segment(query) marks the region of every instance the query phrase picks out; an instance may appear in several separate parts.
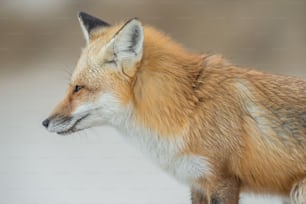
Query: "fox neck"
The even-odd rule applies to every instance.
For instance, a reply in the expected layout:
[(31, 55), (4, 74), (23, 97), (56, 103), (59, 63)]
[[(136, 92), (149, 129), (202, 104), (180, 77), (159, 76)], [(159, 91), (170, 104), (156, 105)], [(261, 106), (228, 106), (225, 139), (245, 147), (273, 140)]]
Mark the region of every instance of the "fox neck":
[(128, 141), (135, 145), (147, 156), (154, 161), (158, 163), (158, 165), (165, 169), (167, 169), (169, 165), (177, 153), (178, 154), (184, 147), (183, 137), (180, 137), (180, 139), (168, 138), (149, 128), (144, 126), (143, 124), (138, 123), (135, 117), (135, 113), (132, 105), (128, 105), (127, 107), (123, 108), (121, 112), (119, 117), (112, 121), (112, 125), (123, 134)]
[(170, 137), (161, 134), (139, 123), (135, 117), (133, 106), (130, 107), (121, 112), (119, 121), (117, 118), (115, 127), (132, 143), (137, 145), (143, 153), (156, 163), (160, 167), (165, 171), (169, 173), (181, 182), (189, 185), (195, 182), (197, 179), (211, 174), (210, 164), (207, 158), (201, 156), (188, 153), (184, 151), (187, 143), (187, 141), (184, 133)]
[(140, 123), (154, 131), (162, 135), (166, 135), (169, 137), (180, 135), (188, 125), (190, 115), (194, 112), (196, 104), (198, 100), (195, 95), (193, 88), (193, 84), (199, 74), (203, 69), (202, 65), (203, 61), (202, 56), (187, 52), (179, 45), (167, 38), (158, 37), (159, 41), (157, 43), (154, 37), (145, 36), (145, 40), (144, 53), (141, 65), (136, 73), (136, 79), (132, 88), (132, 102), (134, 109), (135, 119)]

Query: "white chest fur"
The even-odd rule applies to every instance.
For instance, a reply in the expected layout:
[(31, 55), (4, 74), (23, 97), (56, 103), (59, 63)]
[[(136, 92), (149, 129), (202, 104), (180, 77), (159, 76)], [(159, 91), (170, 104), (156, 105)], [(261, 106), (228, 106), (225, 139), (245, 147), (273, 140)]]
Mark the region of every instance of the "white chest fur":
[(133, 143), (140, 147), (143, 152), (163, 169), (171, 174), (181, 182), (190, 184), (195, 180), (201, 177), (205, 177), (210, 175), (211, 171), (210, 165), (206, 158), (198, 155), (188, 154), (181, 154), (185, 146), (184, 136), (168, 138), (160, 136), (149, 129), (143, 127), (134, 120), (133, 113), (133, 109), (131, 106), (127, 107), (123, 107), (114, 95), (109, 93), (103, 95), (101, 98), (100, 105), (105, 111), (100, 115), (107, 116), (109, 123), (114, 126)]
[(181, 154), (182, 151), (185, 145), (184, 137), (179, 137), (167, 139), (156, 134), (151, 131), (141, 127), (132, 121), (127, 121), (123, 127), (126, 128), (120, 128), (123, 134), (133, 143), (140, 147), (141, 150), (164, 170), (172, 175), (181, 182), (185, 183), (190, 184), (197, 179), (201, 177), (209, 176), (210, 172), (210, 165), (206, 158), (198, 155), (188, 154)]

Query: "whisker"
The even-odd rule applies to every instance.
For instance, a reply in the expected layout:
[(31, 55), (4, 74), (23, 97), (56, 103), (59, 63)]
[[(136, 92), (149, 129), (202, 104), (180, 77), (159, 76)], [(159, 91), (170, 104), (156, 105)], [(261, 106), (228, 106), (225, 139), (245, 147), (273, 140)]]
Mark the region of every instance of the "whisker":
[(72, 75), (74, 68), (73, 70), (74, 65), (68, 65), (66, 61), (58, 57), (54, 56), (55, 57), (54, 62), (58, 62), (56, 63), (54, 63), (54, 70), (59, 71), (62, 73), (60, 74), (64, 73), (65, 74), (60, 76), (62, 76), (69, 81), (70, 81), (70, 79)]
[(81, 131), (80, 132), (80, 139), (82, 144), (87, 144), (87, 142), (84, 142), (85, 140), (84, 141), (85, 137), (85, 130)]
[(84, 132), (85, 137), (84, 135), (85, 139), (86, 137), (86, 143), (88, 144), (90, 140), (89, 141), (88, 130), (87, 128)]

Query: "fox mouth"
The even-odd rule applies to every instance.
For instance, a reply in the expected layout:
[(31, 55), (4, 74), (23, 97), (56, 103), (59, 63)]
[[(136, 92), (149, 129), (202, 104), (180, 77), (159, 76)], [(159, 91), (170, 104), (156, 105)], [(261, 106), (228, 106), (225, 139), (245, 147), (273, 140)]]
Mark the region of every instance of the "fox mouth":
[(89, 113), (76, 120), (75, 122), (71, 127), (66, 130), (62, 131), (58, 131), (57, 134), (62, 135), (68, 135), (75, 132), (83, 130), (81, 129), (77, 129), (76, 127), (79, 123), (90, 115)]

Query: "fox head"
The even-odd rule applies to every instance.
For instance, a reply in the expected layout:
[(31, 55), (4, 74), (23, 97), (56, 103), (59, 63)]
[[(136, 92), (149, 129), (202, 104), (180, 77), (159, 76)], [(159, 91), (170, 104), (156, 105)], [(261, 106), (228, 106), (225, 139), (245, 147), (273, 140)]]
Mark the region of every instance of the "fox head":
[(111, 123), (118, 119), (118, 115), (122, 114), (122, 107), (127, 108), (131, 96), (131, 88), (133, 84), (135, 72), (141, 63), (143, 52), (144, 31), (141, 22), (135, 18), (123, 23), (113, 26), (97, 18), (83, 12), (78, 13), (79, 21), (87, 44), (83, 50), (75, 69), (71, 77), (69, 86), (67, 90), (64, 98), (55, 108), (49, 117), (42, 122), (49, 132), (55, 132), (59, 134), (66, 134), (78, 131), (95, 126)]

